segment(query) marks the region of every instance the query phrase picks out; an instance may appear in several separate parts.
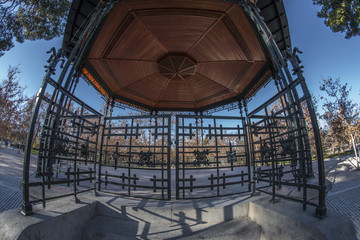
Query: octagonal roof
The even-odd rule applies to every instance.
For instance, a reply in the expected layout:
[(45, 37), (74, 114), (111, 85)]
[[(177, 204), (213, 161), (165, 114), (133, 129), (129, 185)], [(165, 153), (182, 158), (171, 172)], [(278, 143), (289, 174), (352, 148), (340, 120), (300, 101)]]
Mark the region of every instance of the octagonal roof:
[[(127, 0), (117, 4), (108, 16), (91, 47), (85, 62), (86, 72), (110, 95), (120, 101), (153, 110), (163, 110), (167, 109), (200, 111), (213, 106), (231, 101), (240, 97), (249, 97), (271, 74), (265, 49), (242, 9), (239, 5), (217, 0), (196, 1), (190, 0), (174, 0), (170, 1), (154, 0)], [(286, 45), (286, 41), (281, 43)]]

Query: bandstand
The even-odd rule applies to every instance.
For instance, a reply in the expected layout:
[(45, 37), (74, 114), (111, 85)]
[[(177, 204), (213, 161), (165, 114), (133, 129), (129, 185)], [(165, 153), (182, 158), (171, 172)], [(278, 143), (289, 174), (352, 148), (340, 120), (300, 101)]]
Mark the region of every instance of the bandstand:
[[(326, 216), (324, 166), (319, 130), (310, 94), (304, 79), (298, 48), (292, 49), (285, 10), (282, 1), (268, 0), (251, 1), (189, 0), (132, 0), (118, 1), (74, 0), (71, 7), (61, 50), (50, 50), (46, 74), (39, 92), (29, 131), (24, 162), (22, 214), (30, 215), (34, 204), (41, 203), (45, 206), (49, 200), (71, 196), (77, 201), (79, 194), (92, 190), (95, 196), (101, 192), (137, 198), (181, 201), (187, 199), (199, 199), (244, 194), (251, 196), (261, 193), (267, 194), (272, 202), (284, 198), (299, 202), (305, 210), (308, 205), (314, 206), (318, 217)], [(86, 100), (77, 96), (75, 91), (80, 81), (85, 81), (102, 96), (104, 108), (100, 111), (89, 106)], [(31, 162), (30, 153), (38, 130), (40, 142), (37, 162)], [(262, 95), (260, 90), (270, 86), (277, 90), (270, 96)], [(36, 165), (36, 173), (30, 171), (31, 163)], [(39, 118), (42, 122), (41, 129), (36, 129)], [(45, 116), (40, 115), (41, 109), (45, 109)], [(129, 109), (138, 113), (129, 115)]]

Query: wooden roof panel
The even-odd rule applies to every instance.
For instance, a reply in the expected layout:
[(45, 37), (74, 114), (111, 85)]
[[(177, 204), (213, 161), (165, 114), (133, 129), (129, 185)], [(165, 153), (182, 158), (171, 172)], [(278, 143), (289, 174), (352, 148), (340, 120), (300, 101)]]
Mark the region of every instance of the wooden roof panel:
[(157, 61), (159, 58), (167, 53), (167, 49), (159, 42), (158, 38), (154, 36), (142, 22), (138, 19), (134, 19), (134, 21), (128, 27), (125, 32), (124, 32), (110, 51), (107, 57), (111, 59), (115, 59), (120, 57), (121, 59), (142, 60), (150, 60)]
[(199, 109), (246, 94), (244, 90), (259, 78), (259, 73), (267, 61), (256, 36), (242, 9), (229, 3), (216, 0), (174, 0), (170, 1), (150, 0), (124, 0), (113, 9), (93, 45), (89, 55), (88, 60), (96, 74), (101, 78), (101, 82), (109, 89), (111, 95), (115, 94), (120, 100), (134, 104), (156, 109), (176, 108)]
[[(98, 0), (73, 0), (69, 13), (63, 40), (63, 48), (68, 56), (78, 40), (92, 13), (100, 1)], [(264, 19), (265, 23), (267, 24), (276, 18), (281, 18), (281, 25), (282, 29), (280, 34), (276, 34), (277, 44), (282, 52), (287, 47), (292, 48), (291, 45), (289, 29), (286, 14), (282, 0), (262, 0), (256, 2), (256, 6), (260, 9), (260, 14)], [(205, 1), (201, 0), (202, 4), (200, 9), (224, 11), (231, 5), (231, 1), (229, 0), (227, 5), (223, 5), (221, 1), (216, 2)], [(185, 3), (182, 7), (183, 9), (190, 6), (185, 4), (193, 4), (192, 7), (197, 7), (198, 10), (200, 5), (196, 5), (197, 1), (190, 0), (186, 1), (182, 1), (181, 3)], [(133, 1), (132, 5), (135, 10), (138, 5), (142, 10), (141, 1)], [(275, 29), (269, 27), (272, 33), (274, 33), (278, 30), (279, 26), (275, 26)], [(120, 8), (120, 4), (126, 4), (125, 1), (121, 1), (115, 6)], [(77, 18), (84, 19), (84, 22), (77, 24)], [(167, 2), (159, 0), (157, 4), (164, 4)], [(177, 7), (178, 3), (175, 2), (173, 7)], [(111, 21), (114, 22), (120, 23), (117, 21)], [(125, 10), (127, 8), (121, 7)], [(250, 1), (254, 3), (254, 0)], [(85, 20), (84, 16), (87, 16)]]
[(129, 89), (133, 91), (133, 92), (137, 92), (141, 93), (149, 98), (151, 98), (157, 100), (161, 96), (164, 89), (167, 85), (169, 80), (164, 77), (160, 74), (154, 74), (139, 81), (134, 84), (128, 86), (127, 89)]
[(179, 0), (174, 1), (154, 0), (148, 1), (150, 0), (131, 0), (126, 2), (129, 8), (133, 10), (152, 9), (189, 9), (206, 10), (224, 12), (232, 4), (221, 1), (215, 0), (183, 0), (179, 1)]
[(165, 102), (160, 102), (154, 107), (157, 109), (197, 109), (199, 105), (197, 104), (193, 101), (181, 101), (183, 102), (175, 101), (163, 101)]
[(222, 93), (226, 94), (228, 93), (228, 89), (220, 84), (213, 81), (198, 74), (188, 79), (187, 82), (190, 87), (190, 88), (195, 100), (198, 102), (202, 100)]
[(244, 12), (239, 5), (233, 5), (233, 7), (232, 8), (228, 10), (227, 14), (231, 23), (236, 29), (236, 30), (241, 36), (245, 44), (245, 46), (251, 54), (254, 61), (265, 60), (265, 56), (261, 47), (260, 43), (256, 40), (257, 38)]
[(255, 62), (251, 64), (248, 70), (244, 76), (241, 79), (239, 83), (235, 88), (236, 93), (237, 92), (241, 92), (245, 90), (246, 88), (251, 82), (255, 76), (254, 77), (254, 73), (258, 73), (261, 71), (265, 64), (265, 62)]
[(221, 94), (213, 96), (212, 96), (208, 98), (203, 99), (197, 103), (197, 106), (203, 108), (201, 107), (205, 107), (214, 104), (214, 102), (217, 103), (228, 100), (229, 98), (233, 98), (237, 96), (237, 94), (233, 93), (230, 93), (226, 94)]
[(221, 61), (217, 62), (203, 62), (198, 64), (197, 68), (197, 72), (203, 76), (214, 81), (227, 88), (231, 88), (234, 82), (247, 64), (247, 61)]
[(236, 40), (229, 30), (222, 21), (218, 21), (213, 27), (189, 52), (189, 53), (197, 62), (210, 61), (223, 61), (246, 60), (246, 56), (238, 44)]
[(116, 79), (113, 74), (106, 62), (102, 61), (98, 59), (89, 59), (89, 61), (95, 70), (100, 76), (102, 79), (108, 86), (111, 90), (115, 92), (121, 89), (121, 85), (120, 84)]
[(156, 106), (156, 102), (154, 100), (147, 98), (147, 97), (136, 92), (131, 91), (127, 90), (117, 90), (119, 91), (115, 92), (115, 95), (118, 95), (119, 99), (124, 101), (127, 102), (127, 98), (128, 99), (134, 102), (140, 102), (145, 105), (152, 107), (154, 107)]
[(124, 23), (126, 19), (126, 18), (129, 14), (129, 10), (127, 6), (124, 2), (121, 2), (115, 6), (113, 11), (114, 11), (118, 14), (110, 14), (106, 21), (104, 25), (105, 27), (101, 28), (101, 30), (93, 46), (97, 46), (96, 47), (92, 47), (92, 49), (89, 55), (89, 58), (94, 58), (102, 56), (107, 47), (107, 43), (113, 38), (114, 34), (114, 29), (119, 29)]
[(184, 81), (180, 80), (173, 80), (169, 82), (167, 86), (164, 90), (162, 95), (159, 99), (159, 102), (167, 102), (165, 101), (174, 102), (195, 102), (195, 100), (191, 91), (191, 90), (188, 85)]
[(139, 81), (157, 72), (158, 72), (158, 66), (156, 62), (142, 61), (135, 61), (110, 59), (106, 61), (122, 87), (122, 88), (126, 88), (126, 87)]
[[(216, 20), (216, 18), (204, 17), (200, 16), (178, 15), (153, 15), (151, 16), (142, 16), (141, 19), (152, 33), (157, 36), (158, 40), (166, 47), (169, 52), (187, 52), (192, 46)], [(175, 13), (178, 14), (183, 14), (180, 10)]]

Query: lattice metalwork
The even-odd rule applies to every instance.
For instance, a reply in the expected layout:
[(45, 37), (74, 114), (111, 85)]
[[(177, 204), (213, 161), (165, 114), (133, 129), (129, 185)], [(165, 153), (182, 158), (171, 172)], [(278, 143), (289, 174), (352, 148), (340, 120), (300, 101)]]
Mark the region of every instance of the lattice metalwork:
[(138, 197), (162, 199), (171, 199), (171, 173), (170, 164), (171, 130), (171, 117), (168, 115), (150, 115), (148, 116), (141, 116), (113, 117), (105, 118), (106, 126), (104, 129), (101, 147), (101, 155), (99, 173), (99, 190), (108, 191), (119, 194)]
[[(51, 95), (45, 95), (41, 97), (47, 108), (41, 134), (39, 151), (36, 174), (37, 178), (33, 179), (30, 184), (31, 188), (30, 193), (33, 203), (41, 201), (45, 207), (46, 200), (61, 197), (66, 193), (66, 195), (72, 194), (76, 197), (78, 193), (95, 189), (95, 179), (97, 152), (97, 146), (101, 114), (91, 108), (50, 78), (48, 80), (49, 88), (55, 89)], [(75, 87), (76, 78), (73, 82), (70, 88)]]
[(245, 127), (245, 118), (237, 117), (217, 117), (197, 115), (198, 116), (181, 115), (183, 116), (176, 116), (176, 199), (182, 199), (201, 198), (228, 195), (250, 191), (250, 171), (249, 156), (247, 148), (247, 137)]
[(301, 105), (293, 104), (289, 103), (289, 92), (286, 88), (278, 94), (277, 97), (266, 103), (248, 115), (251, 144), (251, 150), (253, 162), (254, 182), (254, 191), (262, 191), (272, 194), (274, 199), (282, 194), (281, 188), (284, 186), (295, 186), (304, 193), (300, 199), (306, 207), (307, 201), (306, 193), (309, 186), (307, 183), (309, 178), (313, 177), (311, 151), (304, 117), (303, 117)]
[[(252, 124), (251, 119), (258, 115), (262, 116), (263, 128), (268, 129), (268, 142), (257, 140), (262, 148), (262, 162), (270, 157), (271, 163), (271, 174), (266, 173), (271, 179), (272, 189), (271, 193), (274, 199), (276, 195), (298, 201), (302, 202), (305, 211), (307, 203), (316, 206), (316, 216), (321, 217), (326, 215), (325, 190), (324, 162), (318, 125), (310, 94), (302, 74), (302, 68), (300, 59), (296, 53), (300, 53), (296, 47), (293, 51), (288, 49), (282, 54), (279, 49), (272, 34), (260, 15), (259, 10), (247, 4), (243, 4), (244, 9), (247, 13), (249, 18), (254, 22), (267, 49), (271, 58), (274, 69), (273, 76), (277, 85), (279, 93), (270, 99), (260, 107), (248, 115), (248, 124), (256, 129), (257, 125), (257, 121)], [(291, 173), (297, 182), (297, 186), (302, 185), (302, 199), (292, 196), (277, 194), (275, 187), (276, 179), (281, 183), (280, 176), (282, 179), (281, 167), (277, 170), (279, 164), (275, 161), (279, 158), (278, 151), (282, 151), (279, 155), (284, 158), (293, 152), (292, 167)], [(310, 149), (304, 121), (304, 114), (302, 109), (305, 104), (308, 115), (308, 124), (312, 125), (312, 129), (315, 142), (318, 176), (312, 180), (312, 184), (307, 184), (308, 177), (312, 175), (313, 171), (310, 163), (309, 149)], [(284, 131), (277, 131), (277, 127), (271, 124), (277, 124), (276, 116), (281, 116), (281, 110), (274, 109), (268, 105), (272, 104), (276, 101), (283, 101), (283, 117), (287, 118), (288, 133), (284, 134), (282, 140), (278, 139)], [(312, 188), (317, 193), (317, 197), (310, 202), (307, 197), (307, 189)], [(255, 156), (254, 149), (250, 149), (253, 155), (253, 159), (258, 160), (257, 156)], [(281, 145), (279, 150), (277, 145)], [(303, 93), (301, 95), (298, 90)]]
[[(65, 119), (61, 116), (74, 117), (75, 113), (69, 114), (67, 110), (73, 111), (67, 107), (68, 98), (80, 105), (79, 112), (101, 116), (100, 114), (95, 114), (92, 109), (76, 98), (73, 94), (79, 74), (81, 60), (88, 47), (90, 42), (96, 31), (91, 31), (97, 28), (113, 7), (116, 1), (109, 1), (98, 6), (93, 12), (89, 18), (89, 23), (83, 28), (83, 32), (79, 36), (78, 41), (65, 61), (65, 53), (61, 48), (57, 53), (53, 47), (49, 53), (51, 54), (46, 67), (46, 73), (39, 91), (29, 129), (24, 159), (23, 182), (23, 195), (22, 214), (27, 215), (32, 214), (32, 203), (37, 200), (30, 200), (30, 187), (37, 185), (42, 186), (42, 197), (43, 205), (45, 205), (45, 200), (57, 197), (69, 195), (68, 193), (62, 193), (62, 195), (46, 197), (44, 185), (51, 186), (48, 182), (52, 177), (52, 165), (56, 156), (62, 156), (68, 149), (72, 148), (71, 151), (75, 151), (76, 158), (71, 160), (74, 162), (73, 174), (68, 174), (67, 176), (73, 175), (75, 179), (82, 174), (76, 174), (77, 158), (78, 144), (85, 144), (82, 152), (86, 155), (86, 146), (90, 147), (91, 136), (87, 144), (87, 137), (80, 141), (80, 136), (84, 130), (77, 126), (79, 133), (73, 133), (76, 139), (75, 143), (69, 141), (74, 141), (73, 136), (66, 136), (60, 132), (59, 126), (64, 126)], [(56, 151), (47, 153), (41, 161), (46, 163), (42, 164), (42, 168), (38, 167), (38, 176), (42, 171), (42, 182), (33, 183), (29, 173), (30, 169), (31, 153), (38, 115), (42, 104), (46, 97), (46, 92), (50, 83), (54, 89), (49, 102), (50, 106), (47, 115), (44, 131), (51, 131), (51, 137), (48, 145), (45, 139), (42, 144), (44, 153), (49, 149), (53, 150), (56, 145)], [(57, 81), (53, 81), (51, 77), (58, 68), (59, 62), (62, 62), (61, 66), (61, 73), (58, 77)], [(78, 192), (74, 184), (74, 191), (70, 194), (75, 196), (75, 200), (77, 200), (76, 195)], [(48, 116), (53, 115), (54, 109), (51, 108), (56, 108), (55, 118)], [(44, 133), (43, 136), (47, 137), (50, 133)], [(93, 172), (89, 170), (89, 174)], [(77, 116), (80, 116), (78, 111)]]
[[(65, 61), (64, 52), (51, 50), (45, 77), (41, 86), (29, 130), (24, 160), (23, 191), (23, 203), (22, 212), (27, 215), (32, 213), (32, 204), (41, 201), (45, 207), (46, 200), (72, 195), (77, 199), (77, 194), (83, 191), (94, 190), (96, 183), (99, 190), (130, 196), (146, 198), (171, 199), (171, 175), (176, 179), (176, 199), (184, 199), (214, 197), (246, 192), (264, 192), (272, 195), (272, 200), (281, 197), (301, 202), (305, 210), (307, 203), (316, 207), (316, 215), (320, 217), (326, 215), (324, 163), (318, 126), (310, 95), (303, 76), (297, 49), (280, 52), (270, 31), (263, 21), (257, 9), (246, 1), (238, 1), (256, 30), (268, 55), (272, 76), (278, 88), (278, 93), (256, 109), (249, 113), (244, 105), (250, 100), (238, 95), (233, 102), (223, 106), (214, 106), (201, 113), (168, 111), (140, 110), (142, 114), (153, 113), (148, 116), (133, 116), (113, 117), (109, 114), (109, 106), (122, 108), (126, 107), (120, 100), (116, 101), (103, 88), (101, 92), (107, 103), (107, 109), (103, 115), (94, 110), (74, 95), (74, 90), (81, 75), (85, 56), (100, 27), (117, 1), (107, 1), (98, 6), (89, 19), (72, 51)], [(30, 172), (32, 143), (36, 132), (36, 122), (42, 106), (46, 106), (46, 115), (42, 128), (36, 179)], [(219, 117), (204, 115), (223, 110), (232, 110), (245, 108), (245, 117)], [(316, 150), (317, 170), (312, 169), (313, 164), (308, 135), (309, 128), (313, 131), (313, 136)], [(56, 81), (51, 78), (60, 64), (62, 70)], [(307, 195), (310, 189), (318, 193), (312, 200)], [(284, 194), (288, 193), (297, 188), (297, 195)], [(135, 105), (126, 108), (137, 109)], [(172, 118), (176, 121), (173, 125)]]

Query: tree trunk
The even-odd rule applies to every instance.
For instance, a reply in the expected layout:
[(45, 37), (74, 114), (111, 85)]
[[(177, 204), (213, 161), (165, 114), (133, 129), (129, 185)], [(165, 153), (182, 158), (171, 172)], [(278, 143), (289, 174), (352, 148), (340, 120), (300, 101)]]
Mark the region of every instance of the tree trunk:
[(355, 141), (355, 135), (351, 134), (351, 138), (354, 150), (355, 155), (355, 159), (357, 163), (357, 168), (359, 171), (359, 160), (358, 156), (357, 147)]

